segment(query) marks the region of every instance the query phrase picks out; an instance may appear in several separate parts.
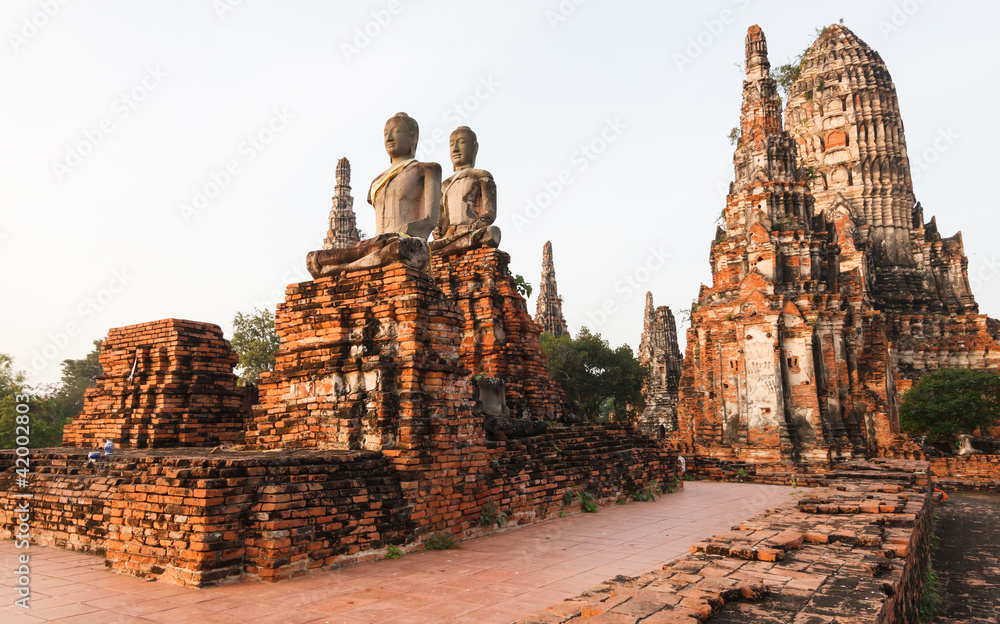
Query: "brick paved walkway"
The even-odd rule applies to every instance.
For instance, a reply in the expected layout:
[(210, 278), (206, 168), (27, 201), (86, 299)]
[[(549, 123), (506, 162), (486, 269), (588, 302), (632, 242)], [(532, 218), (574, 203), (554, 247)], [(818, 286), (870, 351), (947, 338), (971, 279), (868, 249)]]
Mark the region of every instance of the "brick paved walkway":
[(30, 547), (32, 600), (30, 611), (13, 606), (17, 550), (11, 541), (0, 541), (0, 595), (0, 623), (25, 624), (48, 621), (62, 624), (277, 623), (287, 624), (430, 623), (504, 623), (528, 615), (617, 575), (639, 575), (689, 552), (691, 543), (789, 499), (787, 487), (695, 482), (652, 503), (633, 503), (605, 508), (596, 514), (578, 514), (462, 543), (459, 550), (408, 553), (401, 558), (325, 572), (276, 584), (247, 583), (200, 590), (113, 574), (105, 570), (103, 558), (36, 546)]
[(935, 623), (988, 622), (995, 624), (1000, 622), (1000, 495), (969, 493), (950, 493), (946, 503), (937, 507), (938, 521), (935, 530), (940, 539), (938, 550), (933, 555), (933, 565), (940, 577), (943, 599)]

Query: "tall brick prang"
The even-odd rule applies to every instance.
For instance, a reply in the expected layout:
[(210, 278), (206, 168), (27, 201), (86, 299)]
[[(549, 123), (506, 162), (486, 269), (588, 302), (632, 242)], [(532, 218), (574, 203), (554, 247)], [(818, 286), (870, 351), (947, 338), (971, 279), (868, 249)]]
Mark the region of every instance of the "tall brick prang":
[[(725, 228), (718, 232), (711, 251), (713, 286), (702, 287), (688, 333), (678, 410), (680, 436), (701, 455), (764, 463), (796, 461), (823, 463), (864, 453), (876, 427), (895, 432), (894, 380), (888, 341), (877, 339), (877, 331), (863, 332), (861, 326), (882, 329), (884, 324), (868, 321), (863, 295), (855, 285), (863, 281), (858, 266), (842, 275), (837, 242), (832, 233), (844, 226), (814, 213), (807, 172), (797, 161), (795, 142), (782, 127), (776, 82), (770, 76), (766, 40), (759, 27), (752, 26), (746, 38), (746, 66), (739, 142), (734, 155), (735, 176), (724, 212)], [(861, 350), (884, 366), (853, 372)], [(864, 392), (864, 404), (854, 401)]]
[(548, 332), (555, 336), (570, 335), (562, 310), (562, 299), (558, 294), (558, 289), (556, 281), (551, 242), (546, 242), (543, 248), (543, 256), (541, 278), (539, 285), (535, 320), (542, 328), (543, 332)]
[(329, 219), (329, 227), (322, 249), (345, 249), (358, 242), (360, 238), (356, 225), (356, 217), (353, 206), (353, 199), (351, 195), (350, 178), (351, 172), (349, 160), (345, 157), (339, 160), (336, 169), (336, 184)]
[(791, 87), (786, 115), (787, 125), (798, 146), (799, 162), (813, 173), (810, 182), (816, 200), (815, 211), (833, 219), (848, 215), (853, 222), (837, 231), (843, 267), (858, 266), (871, 273), (861, 283), (876, 309), (886, 313), (888, 337), (898, 350), (901, 393), (924, 373), (938, 368), (961, 367), (1000, 369), (1000, 350), (985, 316), (979, 315), (968, 277), (968, 265), (961, 234), (942, 238), (935, 217), (925, 223), (922, 205), (916, 201), (899, 102), (893, 81), (880, 55), (843, 25), (835, 24), (825, 28), (804, 55), (798, 80)]
[(677, 429), (677, 420), (676, 409), (682, 365), (682, 356), (679, 349), (675, 319), (669, 307), (665, 306), (654, 308), (652, 292), (647, 292), (643, 331), (638, 352), (638, 361), (649, 368), (649, 374), (644, 389), (646, 405), (638, 421), (639, 429), (652, 437), (663, 438), (666, 433)]
[(718, 231), (711, 252), (713, 287), (702, 287), (689, 336), (679, 400), (680, 438), (705, 457), (758, 463), (807, 462), (818, 464), (859, 455), (891, 455), (902, 452), (897, 410), (902, 394), (924, 373), (938, 368), (965, 367), (1000, 370), (1000, 351), (994, 321), (981, 314), (970, 290), (961, 235), (941, 239), (934, 219), (924, 224), (921, 206), (915, 200), (896, 92), (882, 58), (844, 26), (830, 25), (804, 54), (785, 114), (788, 131), (782, 130), (776, 87), (769, 75), (766, 41), (758, 26), (749, 29), (740, 140), (734, 158), (736, 174), (725, 210), (725, 228)]

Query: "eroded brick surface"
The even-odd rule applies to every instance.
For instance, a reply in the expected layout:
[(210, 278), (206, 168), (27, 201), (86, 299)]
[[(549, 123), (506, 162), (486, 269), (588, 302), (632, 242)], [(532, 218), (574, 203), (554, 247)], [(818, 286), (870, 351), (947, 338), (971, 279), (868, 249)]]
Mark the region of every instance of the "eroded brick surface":
[(103, 446), (105, 438), (110, 438), (118, 444), (133, 448), (162, 448), (182, 446), (208, 446), (235, 441), (242, 436), (245, 417), (242, 391), (238, 390), (233, 368), (239, 359), (217, 325), (176, 319), (158, 321), (111, 329), (102, 345), (99, 359), (104, 372), (86, 392), (83, 410), (64, 430), (63, 445), (94, 449)]
[(443, 257), (436, 255), (431, 258), (435, 284), (443, 291), (446, 298), (459, 309), (463, 317), (460, 357), (463, 365), (473, 372), (503, 379), (505, 383), (507, 403), (513, 415), (556, 420), (564, 413), (565, 398), (561, 389), (548, 379), (548, 361), (541, 347), (539, 338), (542, 328), (530, 317), (525, 300), (517, 291), (514, 280), (508, 269), (510, 258), (506, 253), (494, 248), (480, 248)]
[(947, 491), (955, 489), (964, 490), (979, 490), (1000, 493), (1000, 455), (973, 455), (964, 457), (931, 458), (929, 461), (936, 485)]
[(745, 521), (728, 532), (692, 546), (692, 555), (637, 578), (618, 578), (521, 620), (520, 624), (574, 622), (661, 623), (756, 623), (799, 622), (806, 623), (859, 622), (901, 623), (914, 621), (928, 554), (932, 517), (926, 463), (881, 460), (871, 463), (856, 462), (830, 474), (830, 486), (809, 491), (775, 509)]

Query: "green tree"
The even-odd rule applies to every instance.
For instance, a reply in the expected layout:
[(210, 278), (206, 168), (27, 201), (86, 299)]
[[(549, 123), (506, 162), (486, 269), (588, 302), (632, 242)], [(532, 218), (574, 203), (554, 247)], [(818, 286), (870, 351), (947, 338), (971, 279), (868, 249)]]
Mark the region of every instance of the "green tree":
[(971, 434), (977, 429), (986, 429), (1000, 424), (1000, 376), (992, 372), (969, 369), (940, 369), (924, 376), (903, 396), (900, 408), (900, 422), (902, 429), (916, 435), (927, 435), (933, 441), (953, 441), (958, 434)]
[(65, 423), (80, 413), (83, 407), (85, 391), (94, 384), (97, 377), (103, 374), (103, 369), (99, 360), (103, 340), (94, 340), (93, 348), (84, 358), (64, 360), (61, 365), (62, 373), (59, 386), (50, 395), (55, 418)]
[(630, 347), (626, 344), (614, 349), (598, 334), (593, 334), (584, 326), (575, 339), (568, 336), (555, 336), (546, 332), (541, 335), (542, 346), (549, 360), (549, 376), (563, 387), (570, 402), (579, 406), (582, 415), (589, 420), (603, 420), (612, 412), (622, 418), (633, 419), (644, 406), (642, 391), (645, 368), (636, 360)]
[(15, 370), (11, 356), (0, 354), (0, 448), (14, 448), (17, 436), (17, 405), (25, 401), (17, 401), (17, 394), (30, 395), (28, 415), (29, 446), (33, 448), (53, 447), (61, 445), (64, 426), (81, 411), (85, 391), (103, 371), (98, 360), (101, 343), (99, 339), (94, 344), (94, 349), (85, 357), (77, 360), (67, 359), (62, 362), (62, 377), (58, 385), (33, 387), (26, 383), (23, 371)]
[(275, 353), (280, 345), (276, 332), (274, 315), (268, 310), (256, 309), (253, 313), (245, 315), (238, 312), (233, 322), (234, 328), (232, 340), (232, 346), (239, 356), (240, 384), (258, 384), (262, 373), (275, 370)]
[(15, 395), (23, 391), (25, 386), (24, 381), (24, 373), (13, 368), (13, 360), (9, 355), (0, 353), (0, 448), (12, 448), (14, 444), (16, 422)]

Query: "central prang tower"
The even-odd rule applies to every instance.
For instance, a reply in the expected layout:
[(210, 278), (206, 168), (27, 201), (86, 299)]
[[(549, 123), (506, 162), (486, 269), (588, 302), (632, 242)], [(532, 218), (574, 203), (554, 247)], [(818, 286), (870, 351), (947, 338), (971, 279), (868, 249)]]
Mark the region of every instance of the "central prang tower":
[[(699, 455), (759, 463), (798, 461), (817, 464), (850, 457), (866, 448), (866, 425), (860, 414), (871, 413), (871, 425), (891, 428), (895, 408), (885, 400), (893, 395), (884, 376), (871, 398), (859, 388), (855, 358), (864, 308), (859, 289), (849, 285), (860, 279), (857, 271), (841, 275), (835, 223), (814, 214), (807, 173), (798, 163), (795, 142), (782, 127), (781, 102), (768, 62), (766, 38), (758, 25), (748, 29), (739, 140), (734, 156), (734, 178), (724, 212), (725, 228), (719, 228), (711, 252), (713, 287), (702, 287), (688, 334), (678, 411), (679, 434)], [(854, 403), (864, 393), (866, 405)], [(882, 344), (881, 358), (889, 357)]]

